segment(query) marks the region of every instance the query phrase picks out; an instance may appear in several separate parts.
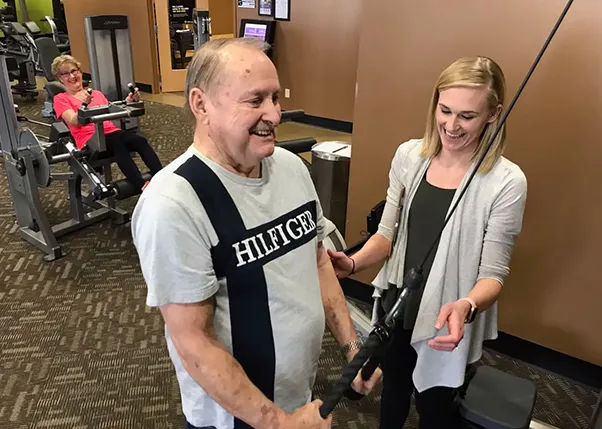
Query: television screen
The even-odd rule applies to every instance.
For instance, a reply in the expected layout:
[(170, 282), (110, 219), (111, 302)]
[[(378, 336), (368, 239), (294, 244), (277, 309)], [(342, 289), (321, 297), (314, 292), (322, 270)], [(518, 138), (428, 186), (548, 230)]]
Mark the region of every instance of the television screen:
[(171, 22), (183, 23), (187, 21), (192, 21), (193, 17), (192, 15), (195, 4), (194, 0), (170, 0), (169, 4), (170, 6), (169, 13)]
[(261, 41), (266, 41), (267, 31), (267, 25), (263, 24), (247, 23), (244, 28), (244, 33), (243, 37), (248, 38), (257, 38), (263, 40)]

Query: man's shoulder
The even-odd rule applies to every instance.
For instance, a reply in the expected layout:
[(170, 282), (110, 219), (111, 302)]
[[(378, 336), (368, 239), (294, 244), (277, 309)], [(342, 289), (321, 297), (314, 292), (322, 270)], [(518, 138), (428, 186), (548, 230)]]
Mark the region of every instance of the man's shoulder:
[(150, 182), (141, 195), (136, 206), (135, 215), (137, 210), (142, 210), (142, 206), (152, 207), (153, 211), (159, 211), (166, 215), (177, 215), (171, 209), (175, 206), (187, 207), (195, 203), (196, 199), (194, 190), (188, 181), (177, 173), (178, 168), (194, 155), (188, 150), (168, 164), (155, 175)]
[(290, 151), (280, 147), (276, 146), (273, 154), (271, 157), (276, 163), (281, 164), (287, 164), (296, 168), (306, 168), (300, 156)]
[(276, 175), (284, 175), (290, 178), (288, 181), (290, 185), (292, 178), (296, 176), (306, 182), (311, 181), (311, 177), (307, 163), (302, 159), (300, 155), (295, 154), (285, 149), (276, 146), (274, 152), (269, 160), (271, 169), (273, 170)]

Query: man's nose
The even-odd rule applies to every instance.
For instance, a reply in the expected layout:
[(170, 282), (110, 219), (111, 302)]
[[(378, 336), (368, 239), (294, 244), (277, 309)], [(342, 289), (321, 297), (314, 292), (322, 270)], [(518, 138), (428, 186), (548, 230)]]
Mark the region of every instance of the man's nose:
[(270, 101), (265, 103), (266, 106), (264, 112), (263, 119), (270, 122), (275, 125), (279, 125), (281, 118), (281, 105)]

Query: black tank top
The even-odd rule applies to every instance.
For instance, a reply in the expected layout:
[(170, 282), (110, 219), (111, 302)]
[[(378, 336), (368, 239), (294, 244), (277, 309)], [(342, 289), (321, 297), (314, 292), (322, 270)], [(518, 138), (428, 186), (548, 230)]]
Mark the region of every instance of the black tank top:
[[(407, 235), (407, 243), (404, 267), (404, 277), (410, 269), (415, 268), (421, 263), (444, 223), (449, 208), (455, 193), (455, 189), (444, 189), (436, 187), (427, 182), (425, 173), (412, 201), (408, 216)], [(405, 330), (413, 330), (423, 294), (425, 285), (429, 275), (439, 242), (438, 240), (434, 251), (430, 254), (423, 267), (423, 280), (419, 288), (411, 292), (404, 307), (403, 326)], [(388, 290), (384, 302), (385, 311), (391, 308), (400, 290), (398, 288), (393, 298)]]

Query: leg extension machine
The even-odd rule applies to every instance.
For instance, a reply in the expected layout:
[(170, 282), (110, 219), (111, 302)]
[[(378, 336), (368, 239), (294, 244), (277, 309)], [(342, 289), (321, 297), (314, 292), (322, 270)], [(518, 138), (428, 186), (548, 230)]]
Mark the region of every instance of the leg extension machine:
[[(137, 102), (132, 105), (112, 105), (80, 110), (79, 115), (82, 122), (92, 122), (96, 124), (96, 133), (88, 149), (78, 151), (69, 140), (70, 133), (62, 122), (51, 124), (50, 143), (41, 143), (30, 129), (19, 129), (5, 59), (5, 53), (0, 44), (0, 146), (5, 165), (9, 188), (15, 210), (19, 236), (43, 252), (45, 261), (52, 261), (65, 255), (58, 241), (59, 237), (106, 219), (112, 219), (117, 225), (129, 221), (128, 213), (115, 207), (116, 195), (125, 198), (134, 194), (131, 184), (125, 180), (111, 183), (110, 168), (110, 159), (105, 158), (96, 163), (91, 160), (90, 152), (95, 150), (100, 152), (105, 149), (102, 121), (144, 115), (144, 109)], [(52, 180), (64, 180), (68, 182), (70, 206), (70, 219), (52, 226), (42, 205), (39, 189), (50, 186)], [(67, 162), (70, 170), (65, 173), (51, 173), (51, 165)], [(82, 196), (82, 181), (86, 182), (93, 191), (87, 196)], [(103, 180), (95, 169), (103, 163), (105, 176)], [(84, 205), (92, 208), (87, 211)]]

